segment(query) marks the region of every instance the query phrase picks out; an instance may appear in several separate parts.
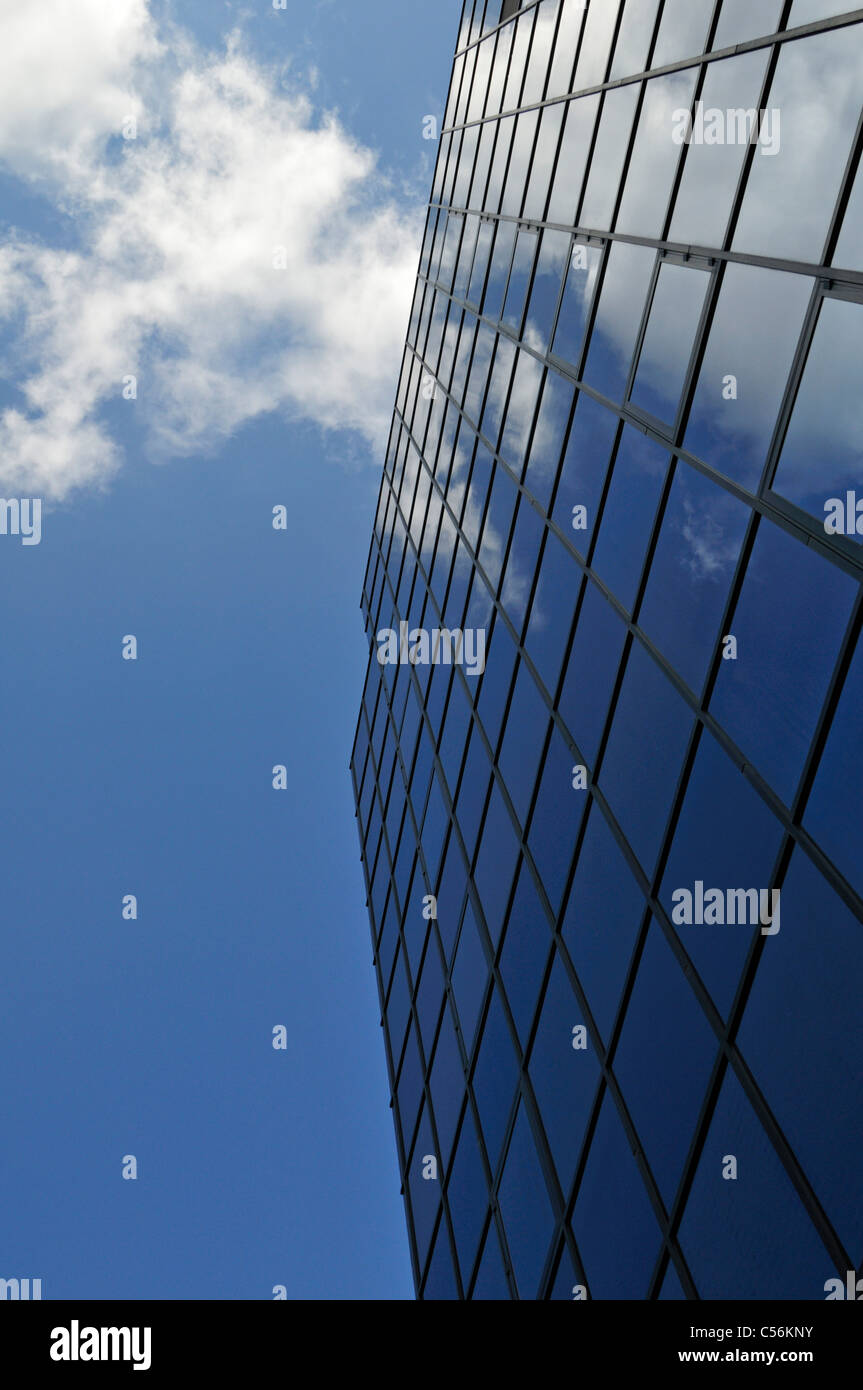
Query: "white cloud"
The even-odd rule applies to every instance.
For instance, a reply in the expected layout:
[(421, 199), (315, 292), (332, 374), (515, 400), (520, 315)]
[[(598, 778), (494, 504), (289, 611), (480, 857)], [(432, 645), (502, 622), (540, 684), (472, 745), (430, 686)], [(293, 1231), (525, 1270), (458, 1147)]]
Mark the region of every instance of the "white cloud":
[[(395, 198), (370, 151), (356, 144), (334, 114), (315, 111), (307, 95), (257, 64), (235, 36), (221, 55), (202, 55), (186, 34), (160, 45), (144, 0), (79, 0), (75, 7), (53, 0), (0, 13), (0, 159), (15, 172), (36, 179), (60, 209), (73, 214), (80, 244), (70, 253), (18, 235), (0, 252), (0, 322), (5, 319), (4, 352), (27, 406), (0, 414), (0, 484), (61, 499), (75, 487), (103, 483), (123, 461), (104, 414), (105, 403), (120, 399), (125, 375), (138, 377), (137, 411), (155, 459), (207, 451), (252, 417), (271, 410), (357, 433), (377, 452), (384, 448), (417, 263), (421, 225), (417, 208)], [(138, 116), (138, 140), (121, 141), (121, 124), (132, 112)]]

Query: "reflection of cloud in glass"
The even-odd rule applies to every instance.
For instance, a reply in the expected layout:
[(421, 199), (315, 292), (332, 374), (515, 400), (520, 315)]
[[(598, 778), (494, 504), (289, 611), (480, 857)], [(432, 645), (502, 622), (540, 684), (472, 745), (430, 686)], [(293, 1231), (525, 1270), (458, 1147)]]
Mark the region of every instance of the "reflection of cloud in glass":
[(680, 565), (693, 581), (717, 581), (726, 577), (736, 563), (739, 552), (739, 540), (736, 536), (729, 538), (726, 528), (717, 516), (716, 505), (721, 499), (711, 499), (711, 505), (698, 505), (684, 495), (681, 503), (685, 516), (685, 521), (681, 527), (681, 535), (688, 548), (680, 551)]
[[(745, 487), (757, 489), (811, 291), (811, 282), (805, 277), (749, 266), (729, 264), (726, 270), (693, 403), (684, 446)], [(737, 385), (725, 387), (729, 376), (735, 377)], [(737, 398), (726, 398), (733, 389)]]
[(839, 492), (856, 487), (863, 497), (863, 404), (860, 393), (860, 363), (863, 358), (863, 305), (835, 299), (824, 301), (776, 473), (773, 489), (825, 520), (825, 503)]
[(782, 112), (782, 144), (778, 154), (768, 156), (760, 146), (756, 152), (734, 240), (734, 250), (814, 262), (819, 262), (863, 98), (863, 26), (858, 25), (784, 44), (766, 104)]
[[(676, 199), (669, 235), (671, 241), (694, 245), (719, 247), (723, 245), (734, 193), (739, 179), (747, 149), (745, 144), (701, 144), (688, 145), (679, 191)], [(756, 51), (712, 64), (708, 67), (701, 98), (705, 110), (736, 111), (758, 110), (761, 89), (768, 56), (768, 50)]]

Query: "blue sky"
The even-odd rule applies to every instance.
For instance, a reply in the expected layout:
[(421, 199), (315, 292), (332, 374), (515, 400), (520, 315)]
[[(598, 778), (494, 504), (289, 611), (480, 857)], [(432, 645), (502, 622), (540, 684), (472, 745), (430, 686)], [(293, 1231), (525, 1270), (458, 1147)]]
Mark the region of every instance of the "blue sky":
[[(0, 535), (0, 627), (2, 631), (4, 984), (3, 1277), (42, 1278), (44, 1298), (268, 1299), (281, 1283), (290, 1298), (411, 1298), (412, 1290), (348, 765), (366, 658), (358, 601), (435, 147), (422, 139), (423, 116), (442, 113), (460, 4), (414, 7), (392, 0), (243, 5), (115, 0), (109, 24), (99, 0), (51, 1), (1, 18), (0, 79), (0, 326), (0, 480), (3, 496), (44, 498), (41, 544)], [(116, 132), (126, 110), (137, 114), (138, 139), (123, 143)], [(289, 248), (285, 272), (264, 263), (281, 235)], [(138, 895), (138, 921), (122, 920), (123, 895)], [(272, 790), (273, 765), (288, 767), (288, 791)], [(124, 635), (138, 637), (138, 661), (121, 659)], [(287, 507), (287, 531), (272, 530), (272, 507)], [(123, 376), (137, 377), (137, 400), (122, 399)], [(288, 1028), (287, 1051), (271, 1047), (276, 1024)], [(137, 1181), (120, 1176), (126, 1154), (137, 1157)]]

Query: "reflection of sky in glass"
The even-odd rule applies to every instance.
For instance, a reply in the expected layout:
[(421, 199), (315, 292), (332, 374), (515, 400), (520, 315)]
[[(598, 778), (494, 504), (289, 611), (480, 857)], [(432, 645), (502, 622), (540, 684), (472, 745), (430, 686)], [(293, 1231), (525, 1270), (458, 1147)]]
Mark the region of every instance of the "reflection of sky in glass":
[[(728, 477), (755, 492), (758, 487), (811, 292), (811, 282), (807, 278), (749, 266), (727, 265), (685, 436), (685, 447)], [(728, 377), (735, 377), (736, 384), (726, 385)]]
[(823, 522), (826, 516), (825, 503), (839, 495), (844, 505), (846, 489), (857, 489), (863, 501), (863, 406), (859, 386), (860, 365), (863, 360), (863, 305), (829, 298), (822, 304), (817, 327), (772, 486), (775, 491), (804, 508)]
[(661, 264), (631, 395), (632, 403), (667, 424), (674, 424), (709, 281), (708, 274), (672, 263)]

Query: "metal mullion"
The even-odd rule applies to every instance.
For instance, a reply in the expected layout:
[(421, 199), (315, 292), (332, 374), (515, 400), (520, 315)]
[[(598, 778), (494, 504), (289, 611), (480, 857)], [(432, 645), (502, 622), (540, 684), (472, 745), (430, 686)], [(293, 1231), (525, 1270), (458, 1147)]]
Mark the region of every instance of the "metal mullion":
[[(505, 112), (509, 115), (572, 97), (582, 97), (611, 90), (650, 78), (668, 75), (693, 67), (702, 62), (706, 64), (776, 45), (778, 46), (842, 28), (849, 28), (863, 20), (863, 7), (834, 16), (819, 19), (792, 29), (777, 29), (774, 33), (754, 38), (720, 50), (700, 52), (653, 69), (648, 69), (570, 92), (556, 98), (550, 98)], [(443, 129), (442, 134), (447, 134), (475, 122), (467, 122)]]
[[(475, 212), (488, 219), (528, 224), (542, 230), (558, 231), (596, 242), (624, 242), (686, 257), (740, 264), (827, 280), (834, 284), (863, 285), (863, 271), (821, 265), (813, 262), (724, 249), (720, 247), (693, 243), (675, 242), (629, 232), (589, 227), (579, 224), (564, 224), (547, 220), (518, 218), (511, 214), (496, 213), (472, 207), (451, 209), (460, 213)], [(448, 211), (444, 205), (432, 205)]]
[[(677, 445), (673, 451), (703, 475), (760, 514), (766, 516), (805, 543), (816, 546), (824, 557), (858, 579), (863, 571), (863, 555), (859, 556), (846, 545), (837, 545), (846, 538), (823, 536), (812, 518), (801, 510), (783, 512), (778, 504), (782, 503), (790, 509), (792, 505), (771, 492), (757, 497), (681, 446)], [(668, 436), (632, 414), (628, 406), (614, 403), (577, 375), (580, 366), (586, 360), (607, 266), (607, 259), (598, 279), (578, 367), (548, 353), (544, 355), (520, 340), (518, 346), (544, 365), (553, 367), (567, 380), (596, 401), (664, 447), (671, 447)], [(697, 373), (702, 362), (718, 300), (709, 307), (704, 306), (702, 356), (691, 359), (692, 386), (697, 387)], [(752, 264), (749, 258), (729, 256), (716, 252), (704, 252), (719, 261)], [(653, 247), (655, 243), (648, 240), (624, 236), (612, 238)], [(499, 325), (480, 313), (476, 318), (499, 333)], [(685, 410), (680, 417), (680, 433), (685, 432), (688, 417)], [(475, 311), (464, 302), (453, 298), (453, 303), (460, 305), (473, 315)], [(819, 283), (811, 268), (805, 272)], [(556, 226), (552, 230), (566, 230)], [(859, 278), (863, 285), (863, 272)], [(461, 414), (461, 409), (451, 396)]]

